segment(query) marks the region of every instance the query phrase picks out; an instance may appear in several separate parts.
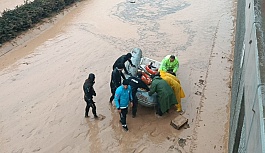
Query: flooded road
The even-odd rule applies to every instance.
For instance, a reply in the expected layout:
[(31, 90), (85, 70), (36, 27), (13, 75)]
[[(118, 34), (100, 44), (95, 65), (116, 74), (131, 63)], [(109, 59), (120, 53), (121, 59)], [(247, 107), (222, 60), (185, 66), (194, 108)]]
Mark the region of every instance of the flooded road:
[[(235, 2), (230, 0), (221, 1), (217, 0), (186, 1), (182, 0), (172, 1), (161, 0), (157, 1), (126, 1), (116, 0), (106, 1), (84, 0), (78, 4), (50, 27), (37, 35), (32, 39), (0, 57), (0, 151), (5, 153), (16, 152), (24, 153), (31, 152), (93, 152), (171, 152), (218, 153), (227, 152), (231, 77), (234, 39)], [(189, 119), (189, 128), (184, 128), (177, 130), (170, 126), (170, 121), (179, 115), (173, 107), (168, 113), (159, 118), (155, 114), (154, 108), (140, 106), (136, 118), (132, 118), (131, 113), (127, 116), (129, 131), (125, 133), (120, 126), (118, 113), (114, 107), (108, 103), (110, 95), (109, 82), (113, 63), (121, 55), (131, 51), (134, 47), (141, 48), (144, 56), (160, 61), (168, 54), (176, 54), (180, 62), (180, 67), (177, 74), (187, 97), (181, 101), (185, 112), (184, 116)], [(84, 118), (85, 103), (83, 99), (82, 85), (90, 72), (96, 75), (95, 89), (97, 93), (95, 100), (100, 119), (96, 120), (91, 113), (89, 118)], [(5, 46), (0, 48), (0, 52), (6, 52)]]

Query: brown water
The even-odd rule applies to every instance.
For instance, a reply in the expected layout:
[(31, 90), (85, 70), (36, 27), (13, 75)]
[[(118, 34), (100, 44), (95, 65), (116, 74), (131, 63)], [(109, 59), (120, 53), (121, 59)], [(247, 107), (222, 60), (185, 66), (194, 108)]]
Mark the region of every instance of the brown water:
[[(100, 152), (182, 152), (212, 153), (227, 152), (229, 121), (230, 85), (233, 49), (235, 10), (235, 2), (230, 0), (194, 1), (136, 1), (132, 3), (118, 0), (106, 1), (85, 0), (74, 7), (49, 25), (53, 26), (37, 32), (30, 32), (16, 41), (18, 46), (0, 57), (0, 144), (1, 152), (7, 153), (12, 152)], [(131, 118), (131, 111), (127, 117), (129, 132), (124, 132), (121, 127), (118, 114), (112, 105), (108, 104), (110, 94), (109, 83), (112, 64), (120, 55), (128, 52), (135, 47), (142, 48), (144, 56), (161, 61), (166, 54), (174, 54), (178, 56), (180, 63), (178, 75), (186, 95), (182, 102), (185, 112), (184, 116), (188, 118), (190, 128), (177, 130), (170, 126), (170, 121), (179, 115), (173, 107), (169, 113), (160, 118), (155, 116), (155, 109), (139, 106), (137, 118)], [(100, 119), (96, 121), (90, 111), (90, 118), (84, 118), (85, 103), (83, 99), (82, 85), (90, 72), (96, 73), (95, 89), (97, 93), (95, 100)], [(10, 49), (10, 43), (9, 47), (3, 46), (0, 51), (3, 53)], [(29, 39), (30, 41), (22, 43)]]

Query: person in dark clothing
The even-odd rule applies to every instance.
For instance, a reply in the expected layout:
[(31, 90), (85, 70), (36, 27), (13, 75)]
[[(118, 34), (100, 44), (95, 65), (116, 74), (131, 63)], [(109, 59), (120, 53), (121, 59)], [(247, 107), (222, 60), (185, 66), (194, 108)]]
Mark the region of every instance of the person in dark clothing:
[(112, 95), (111, 96), (109, 101), (111, 104), (114, 98), (116, 89), (121, 85), (121, 78), (125, 79), (125, 77), (123, 73), (122, 72), (123, 68), (123, 64), (122, 63), (118, 63), (116, 67), (112, 72), (111, 77), (110, 86)]
[(96, 111), (95, 101), (94, 103), (93, 98), (93, 96), (96, 96), (96, 93), (93, 87), (93, 86), (95, 82), (95, 75), (92, 73), (90, 73), (88, 79), (86, 79), (83, 85), (84, 96), (84, 100), (85, 100), (87, 104), (85, 110), (85, 116), (87, 119), (90, 107), (92, 108), (92, 113), (94, 114), (94, 118), (98, 118)]
[[(135, 118), (137, 110), (138, 104), (138, 99), (136, 95), (138, 88), (142, 88), (146, 90), (146, 91), (150, 91), (149, 87), (139, 78), (137, 77), (132, 76), (127, 79), (130, 81), (129, 85), (131, 86), (132, 90), (133, 103), (132, 112), (132, 117)], [(140, 76), (139, 74), (138, 76)]]
[(125, 67), (125, 62), (128, 61), (129, 62), (131, 66), (135, 67), (135, 66), (132, 62), (131, 60), (132, 54), (130, 53), (125, 54), (127, 55), (123, 55), (118, 58), (115, 62), (113, 66), (113, 70), (116, 68), (119, 63), (122, 63), (123, 64), (123, 68), (126, 74), (128, 74), (128, 72), (126, 68)]

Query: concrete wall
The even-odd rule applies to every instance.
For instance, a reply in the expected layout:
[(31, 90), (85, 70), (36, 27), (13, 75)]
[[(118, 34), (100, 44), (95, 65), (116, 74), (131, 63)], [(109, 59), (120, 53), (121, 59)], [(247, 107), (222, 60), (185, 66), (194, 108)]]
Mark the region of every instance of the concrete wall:
[(234, 70), (232, 86), (232, 96), (230, 120), (230, 127), (229, 150), (230, 153), (242, 152), (253, 153), (265, 153), (265, 144), (264, 121), (264, 114), (263, 110), (265, 105), (264, 92), (265, 91), (264, 80), (265, 75), (264, 70), (264, 33), (262, 13), (262, 0), (244, 0), (242, 1), (238, 1), (237, 24), (236, 29), (236, 41), (234, 55)]

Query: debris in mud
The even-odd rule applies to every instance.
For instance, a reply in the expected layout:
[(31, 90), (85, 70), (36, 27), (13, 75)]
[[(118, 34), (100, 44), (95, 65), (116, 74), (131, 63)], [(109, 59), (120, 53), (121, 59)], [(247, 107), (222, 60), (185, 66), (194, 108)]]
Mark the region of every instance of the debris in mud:
[(202, 95), (202, 92), (197, 91), (196, 90), (195, 95)]
[(200, 85), (204, 85), (204, 80), (200, 79), (199, 82)]
[(176, 138), (177, 137), (172, 136), (174, 137), (171, 137), (167, 136), (167, 140), (172, 141), (170, 142), (175, 142)]
[(41, 148), (36, 148), (38, 149), (35, 149), (31, 152), (37, 152), (41, 150)]
[(201, 79), (200, 78), (198, 83), (194, 83), (195, 85), (199, 87), (203, 86), (205, 81)]
[(179, 138), (178, 142), (179, 146), (183, 148), (186, 144), (186, 139), (182, 138)]
[(25, 62), (21, 64), (29, 65), (29, 63), (27, 62)]
[(176, 145), (171, 145), (169, 148), (169, 150), (174, 152), (177, 153), (181, 153), (186, 152), (178, 146)]

